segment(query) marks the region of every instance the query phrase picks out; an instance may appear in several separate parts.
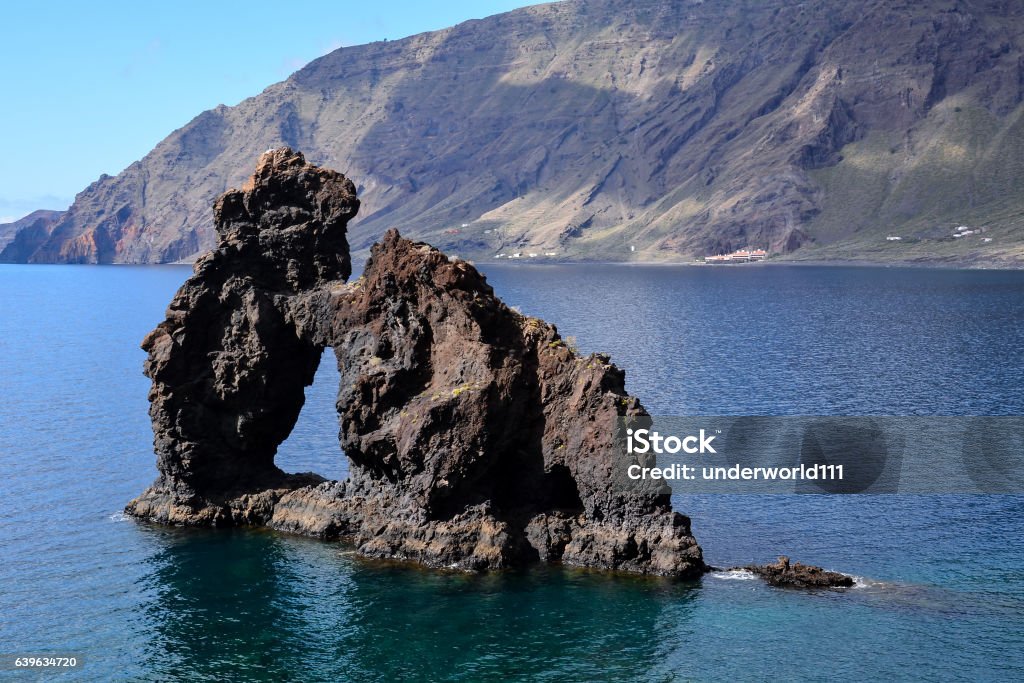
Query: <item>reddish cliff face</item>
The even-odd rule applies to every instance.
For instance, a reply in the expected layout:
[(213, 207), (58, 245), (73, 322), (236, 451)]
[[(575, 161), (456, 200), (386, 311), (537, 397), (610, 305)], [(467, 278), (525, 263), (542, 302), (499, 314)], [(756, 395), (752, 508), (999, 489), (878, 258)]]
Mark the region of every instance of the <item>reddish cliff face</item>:
[[(553, 252), (560, 258), (615, 260), (684, 259), (746, 247), (786, 253), (812, 244), (849, 257), (1011, 258), (1023, 253), (1019, 218), (1024, 208), (1024, 178), (1017, 161), (1024, 153), (1022, 5), (1004, 0), (928, 0), (923, 2), (738, 0), (571, 0), (528, 8), (407, 39), (346, 48), (330, 53), (248, 101), (202, 113), (116, 177), (103, 177), (80, 194), (69, 211), (43, 238), (11, 245), (0, 258), (35, 262), (164, 262), (193, 257), (217, 244), (209, 206), (226, 188), (241, 184), (250, 159), (269, 147), (288, 145), (360, 179), (364, 207), (349, 236), (361, 254), (391, 226), (462, 256), (491, 257), (502, 251)], [(949, 239), (951, 229), (960, 224), (988, 226), (991, 242)], [(887, 244), (889, 230), (920, 241)]]
[[(160, 479), (126, 508), (131, 514), (168, 523), (199, 525), (259, 525), (322, 537), (348, 539), (367, 555), (415, 560), (429, 565), (489, 569), (543, 561), (691, 578), (704, 571), (701, 550), (690, 533), (689, 519), (672, 510), (667, 489), (647, 480), (628, 487), (616, 473), (627, 465), (614, 433), (620, 417), (647, 415), (638, 400), (624, 392), (624, 374), (600, 354), (582, 358), (565, 345), (554, 326), (508, 309), (474, 267), (390, 230), (374, 248), (361, 278), (350, 284), (346, 224), (359, 208), (352, 183), (341, 175), (306, 163), (302, 156), (285, 148), (264, 154), (247, 188), (226, 193), (216, 204), (218, 248), (198, 261), (195, 273), (173, 299), (167, 318), (144, 341)], [(326, 482), (315, 475), (287, 475), (273, 465), (275, 450), (293, 427), (322, 351), (333, 347), (342, 379), (338, 397), (342, 447), (351, 464), (347, 482)]]

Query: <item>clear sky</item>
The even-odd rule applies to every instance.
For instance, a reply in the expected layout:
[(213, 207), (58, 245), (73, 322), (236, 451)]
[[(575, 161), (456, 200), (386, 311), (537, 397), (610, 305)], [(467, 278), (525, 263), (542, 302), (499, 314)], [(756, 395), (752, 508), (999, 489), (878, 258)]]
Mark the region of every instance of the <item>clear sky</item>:
[(537, 0), (366, 0), (359, 2), (344, 0), (178, 0), (174, 2), (41, 0), (0, 3), (0, 139), (4, 146), (0, 168), (0, 222), (8, 222), (38, 208), (65, 209), (75, 194), (103, 173), (116, 174), (198, 113), (222, 103), (232, 105), (282, 79), (309, 61), (336, 48), (385, 39), (395, 39), (532, 4)]

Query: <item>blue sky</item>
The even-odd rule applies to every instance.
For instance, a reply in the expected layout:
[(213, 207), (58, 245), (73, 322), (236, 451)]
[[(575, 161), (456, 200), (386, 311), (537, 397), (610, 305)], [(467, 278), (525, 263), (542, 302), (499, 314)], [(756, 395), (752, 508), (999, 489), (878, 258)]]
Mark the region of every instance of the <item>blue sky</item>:
[(309, 61), (338, 47), (398, 38), (531, 4), (531, 0), (447, 0), (440, 2), (393, 0), (351, 1), (181, 0), (169, 2), (51, 0), (35, 2), (6, 2), (0, 5), (0, 98), (0, 139), (3, 145), (3, 161), (0, 165), (0, 222), (6, 222), (38, 208), (64, 209), (78, 192), (104, 172), (113, 175), (148, 152), (159, 140), (204, 110), (222, 103), (232, 105), (282, 79)]

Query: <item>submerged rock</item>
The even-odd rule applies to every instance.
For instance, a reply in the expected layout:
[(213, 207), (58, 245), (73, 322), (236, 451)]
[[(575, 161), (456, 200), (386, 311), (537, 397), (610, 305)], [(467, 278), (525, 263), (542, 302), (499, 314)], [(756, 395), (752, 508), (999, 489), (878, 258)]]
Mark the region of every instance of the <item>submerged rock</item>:
[[(624, 453), (614, 437), (618, 418), (646, 416), (641, 403), (624, 390), (624, 373), (599, 354), (582, 357), (566, 345), (553, 325), (518, 313), (501, 302), (476, 268), (390, 230), (375, 246), (361, 278), (351, 284), (345, 223), (359, 210), (353, 184), (342, 175), (306, 163), (301, 154), (283, 148), (264, 154), (248, 187), (225, 193), (214, 206), (219, 247), (196, 263), (195, 273), (174, 297), (165, 320), (144, 341), (159, 479), (126, 509), (130, 514), (166, 523), (194, 525), (257, 525), (330, 539), (347, 538), (365, 555), (413, 560), (432, 566), (493, 569), (540, 561), (690, 578), (703, 573), (704, 563), (687, 518), (671, 509), (668, 489), (648, 480), (625, 485), (618, 473)], [(313, 474), (288, 475), (273, 465), (275, 451), (294, 425), (324, 348), (333, 347), (341, 377), (338, 399), (341, 446), (351, 462), (346, 482), (327, 482)]]
[(792, 564), (787, 556), (780, 556), (775, 564), (755, 565), (750, 565), (743, 568), (761, 577), (770, 585), (782, 587), (811, 588), (826, 588), (851, 587), (855, 584), (853, 577), (841, 573), (829, 571), (816, 566), (805, 565), (798, 562)]

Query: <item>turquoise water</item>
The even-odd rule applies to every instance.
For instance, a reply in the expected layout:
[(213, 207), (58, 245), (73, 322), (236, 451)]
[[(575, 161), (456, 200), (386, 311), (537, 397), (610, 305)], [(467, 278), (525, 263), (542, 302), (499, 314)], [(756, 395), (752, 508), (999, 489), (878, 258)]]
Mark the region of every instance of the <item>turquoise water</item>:
[[(139, 343), (189, 272), (187, 268), (0, 266), (0, 653), (75, 653), (84, 664), (67, 676), (84, 680), (691, 680), (836, 679), (1003, 680), (1024, 678), (1024, 496), (678, 496), (674, 504), (690, 516), (709, 562), (720, 566), (767, 560), (779, 553), (863, 576), (862, 586), (844, 593), (807, 593), (773, 589), (735, 575), (689, 583), (546, 568), (479, 576), (429, 571), (361, 559), (342, 546), (266, 532), (167, 529), (125, 520), (118, 510), (155, 477)], [(486, 268), (499, 294), (525, 312), (551, 319), (585, 351), (608, 350), (651, 412), (666, 414), (1024, 414), (1024, 273), (852, 268), (772, 267), (700, 268), (523, 265)], [(336, 370), (325, 362), (295, 431), (277, 458), (282, 467), (344, 477), (333, 411)], [(0, 677), (48, 680), (53, 674), (0, 671)]]

